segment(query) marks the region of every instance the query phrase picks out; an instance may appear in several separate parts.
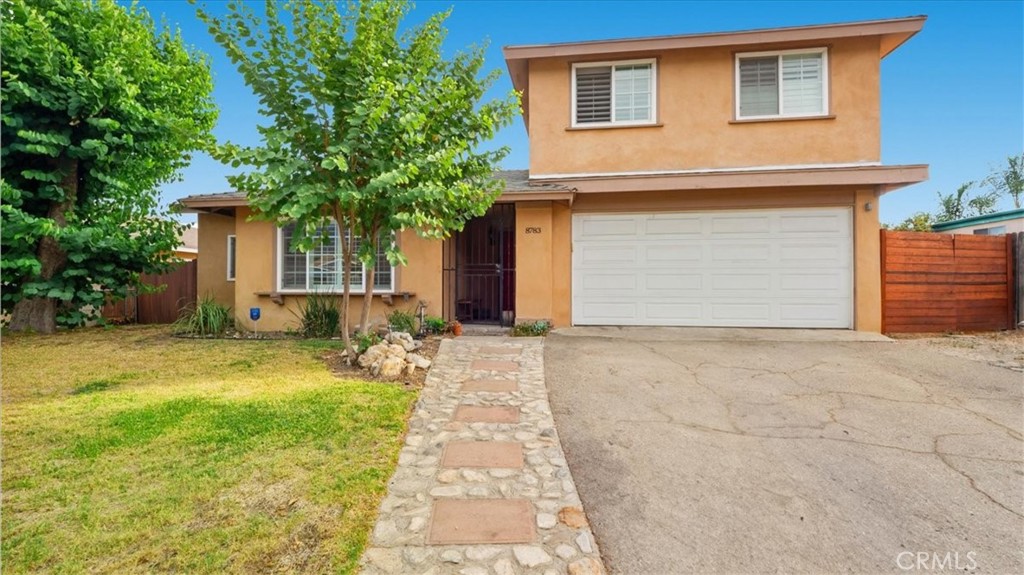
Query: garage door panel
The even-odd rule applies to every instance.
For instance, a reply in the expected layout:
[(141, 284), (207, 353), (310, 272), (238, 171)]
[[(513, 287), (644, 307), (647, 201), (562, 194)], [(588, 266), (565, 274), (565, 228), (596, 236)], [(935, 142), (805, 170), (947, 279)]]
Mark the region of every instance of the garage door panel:
[(697, 243), (690, 242), (686, 244), (660, 244), (642, 245), (640, 249), (643, 256), (643, 260), (649, 263), (661, 264), (675, 262), (698, 262), (702, 259), (703, 251), (702, 247)]
[(703, 305), (699, 303), (662, 302), (664, 303), (652, 302), (644, 304), (642, 318), (646, 320), (645, 324), (668, 325), (676, 325), (682, 323), (699, 321), (703, 312)]
[(599, 238), (611, 236), (618, 237), (638, 235), (638, 227), (639, 223), (635, 217), (605, 217), (605, 218), (585, 220), (582, 225), (580, 231), (582, 238)]
[(681, 237), (692, 236), (696, 236), (702, 234), (702, 218), (695, 216), (656, 216), (646, 220), (645, 219), (643, 228), (646, 236), (650, 237), (667, 236), (677, 236)]
[(616, 300), (612, 301), (592, 301), (583, 303), (581, 311), (588, 317), (592, 317), (599, 321), (604, 321), (606, 325), (639, 325), (635, 323), (639, 317), (638, 310), (638, 304), (634, 302), (626, 302)]
[(852, 218), (850, 208), (805, 209), (643, 214), (576, 214), (573, 220), (573, 323), (579, 325), (646, 325), (852, 328)]
[(845, 273), (790, 273), (784, 272), (779, 275), (779, 290), (789, 295), (796, 295), (792, 292), (827, 292), (831, 294), (845, 295), (849, 293), (849, 276)]
[(579, 255), (580, 263), (586, 266), (590, 266), (601, 267), (610, 265), (615, 266), (627, 265), (637, 260), (637, 248), (633, 246), (628, 246), (609, 244), (600, 244), (596, 245), (582, 246), (578, 249)]
[(772, 279), (772, 275), (767, 273), (761, 274), (737, 273), (717, 273), (712, 276), (711, 286), (714, 290), (737, 291), (752, 292), (756, 293), (771, 289)]
[(771, 247), (763, 244), (753, 243), (731, 243), (723, 245), (712, 245), (711, 252), (711, 263), (748, 262), (770, 262), (772, 254)]
[(703, 276), (696, 274), (672, 273), (655, 273), (651, 272), (644, 275), (646, 289), (648, 293), (661, 291), (686, 292), (697, 292), (698, 296), (703, 284)]
[(723, 302), (719, 301), (710, 303), (710, 316), (712, 320), (718, 320), (739, 321), (751, 325), (759, 325), (771, 319), (771, 305), (767, 303), (757, 303)]
[(798, 214), (779, 214), (779, 232), (784, 235), (789, 234), (810, 234), (816, 237), (826, 237), (830, 236), (839, 237), (850, 235), (850, 222), (848, 216), (832, 211), (815, 211), (809, 210)]
[(741, 214), (710, 215), (710, 231), (712, 236), (721, 235), (733, 235), (738, 234), (747, 235), (768, 233), (771, 228), (771, 218), (766, 214), (755, 214), (750, 212)]
[(816, 323), (827, 323), (829, 318), (833, 318), (842, 315), (842, 311), (837, 303), (829, 302), (816, 303), (809, 301), (804, 301), (799, 304), (781, 303), (779, 306), (779, 316), (781, 320), (789, 322), (796, 322), (809, 325)]
[(582, 279), (582, 286), (584, 290), (589, 292), (606, 291), (625, 291), (631, 294), (637, 290), (638, 284), (638, 278), (635, 274), (623, 273), (595, 273), (585, 274)]

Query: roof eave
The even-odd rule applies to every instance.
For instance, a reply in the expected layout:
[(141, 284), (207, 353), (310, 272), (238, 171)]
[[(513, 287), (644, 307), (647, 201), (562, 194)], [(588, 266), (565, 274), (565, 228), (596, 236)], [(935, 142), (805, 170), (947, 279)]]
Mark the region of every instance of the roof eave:
[(819, 25), (682, 35), (534, 45), (506, 46), (503, 50), (506, 60), (527, 60), (535, 58), (570, 57), (695, 48), (825, 40), (848, 37), (877, 36), (893, 36), (901, 39), (893, 45), (890, 51), (921, 30), (927, 17), (923, 15), (903, 18)]
[(579, 194), (654, 191), (679, 191), (709, 189), (746, 189), (788, 187), (805, 187), (866, 186), (875, 187), (881, 194), (928, 180), (928, 165), (899, 165), (894, 166), (872, 166), (841, 168), (774, 170), (747, 170), (667, 174), (607, 176), (564, 178), (557, 179), (558, 183), (574, 188)]

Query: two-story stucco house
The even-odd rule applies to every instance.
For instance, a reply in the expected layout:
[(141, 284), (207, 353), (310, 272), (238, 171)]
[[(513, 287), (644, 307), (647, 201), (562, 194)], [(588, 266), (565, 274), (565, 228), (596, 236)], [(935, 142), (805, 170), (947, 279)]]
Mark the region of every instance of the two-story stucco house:
[[(889, 20), (696, 35), (506, 47), (504, 53), (513, 84), (523, 95), (523, 117), (530, 139), (530, 170), (499, 173), (508, 186), (491, 211), (445, 241), (422, 240), (410, 229), (398, 238), (410, 264), (396, 269), (379, 265), (373, 311), (378, 318), (396, 305), (407, 310), (426, 300), (428, 313), (469, 322), (552, 320), (555, 325), (621, 325), (811, 327), (880, 330), (881, 312), (878, 202), (881, 194), (928, 178), (925, 165), (884, 166), (880, 161), (880, 61), (922, 28), (924, 16)], [(291, 311), (306, 292), (331, 286), (340, 291), (340, 275), (321, 263), (338, 256), (330, 243), (309, 254), (289, 252), (289, 230), (247, 220), (251, 211), (238, 193), (187, 197), (183, 205), (200, 214), (199, 290), (239, 309), (262, 307), (261, 329), (282, 329), (296, 320)]]

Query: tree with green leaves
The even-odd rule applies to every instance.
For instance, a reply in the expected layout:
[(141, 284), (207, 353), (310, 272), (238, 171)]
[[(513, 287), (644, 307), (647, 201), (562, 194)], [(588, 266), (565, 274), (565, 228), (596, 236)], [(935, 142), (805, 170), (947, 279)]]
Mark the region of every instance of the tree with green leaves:
[(189, 152), (205, 147), (216, 118), (209, 67), (204, 59), (187, 48), (178, 34), (165, 27), (158, 30), (146, 12), (135, 6), (124, 8), (112, 0), (2, 0), (2, 115), (0, 159), (2, 174), (2, 260), (0, 264), (3, 313), (9, 315), (11, 329), (52, 333), (58, 325), (76, 326), (99, 314), (107, 292), (121, 298), (139, 283), (139, 274), (165, 271), (171, 264), (181, 226), (160, 211), (158, 185), (173, 180), (189, 160)]
[(999, 195), (994, 192), (989, 192), (973, 195), (969, 193), (975, 186), (975, 182), (965, 182), (954, 192), (947, 194), (938, 193), (939, 201), (939, 210), (935, 215), (935, 223), (941, 223), (995, 212)]
[(934, 215), (926, 212), (917, 212), (908, 217), (902, 222), (894, 226), (883, 225), (884, 229), (890, 229), (894, 231), (907, 231), (930, 232), (935, 221)]
[(500, 193), (502, 184), (491, 176), (508, 149), (485, 150), (481, 148), (503, 126), (510, 123), (520, 107), (515, 93), (483, 103), (485, 93), (499, 75), (498, 70), (483, 76), (484, 49), (474, 47), (447, 60), (441, 55), (448, 12), (434, 15), (423, 24), (403, 32), (401, 22), (411, 8), (404, 1), (368, 1), (341, 7), (333, 2), (295, 0), (283, 3), (267, 0), (262, 17), (243, 2), (230, 2), (227, 16), (217, 17), (202, 8), (197, 12), (257, 96), (268, 125), (258, 128), (263, 140), (251, 148), (228, 143), (216, 147), (215, 158), (249, 170), (228, 179), (236, 189), (245, 193), (256, 217), (284, 225), (294, 223), (293, 248), (309, 250), (320, 241), (324, 228), (335, 222), (340, 228), (343, 338), (350, 357), (354, 356), (348, 327), (352, 265), (360, 260), (367, 266), (360, 329), (369, 331), (374, 265), (380, 241), (385, 242), (387, 259), (395, 266), (405, 261), (393, 238), (398, 231), (413, 229), (426, 238), (442, 238), (484, 213)]
[(1024, 154), (1017, 156), (1008, 156), (1006, 168), (994, 172), (985, 180), (993, 192), (999, 195), (1005, 195), (1011, 198), (1015, 208), (1021, 208), (1024, 197)]

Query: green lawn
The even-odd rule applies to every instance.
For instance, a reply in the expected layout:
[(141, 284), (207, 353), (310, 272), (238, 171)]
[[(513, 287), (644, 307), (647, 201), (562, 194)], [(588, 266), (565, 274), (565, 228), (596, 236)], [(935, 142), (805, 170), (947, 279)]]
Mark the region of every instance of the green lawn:
[(49, 336), (4, 335), (2, 342), (2, 562), (4, 573), (159, 572), (195, 573), (252, 572), (346, 573), (354, 571), (394, 466), (414, 393), (383, 384), (339, 380), (315, 357), (324, 344), (296, 341), (227, 341), (174, 339), (165, 328), (135, 327), (85, 330)]

